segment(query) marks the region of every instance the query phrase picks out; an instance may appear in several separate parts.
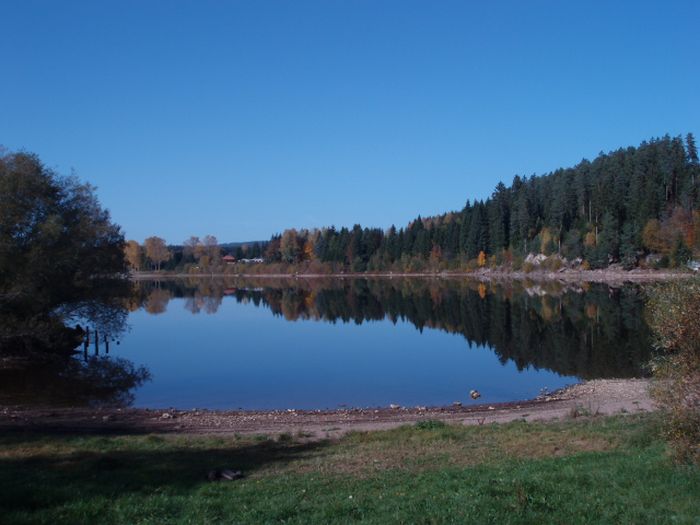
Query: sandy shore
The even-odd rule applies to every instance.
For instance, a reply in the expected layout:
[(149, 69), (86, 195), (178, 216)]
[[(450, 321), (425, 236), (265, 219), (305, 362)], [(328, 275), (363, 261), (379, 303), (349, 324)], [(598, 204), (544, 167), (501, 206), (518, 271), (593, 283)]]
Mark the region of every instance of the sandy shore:
[(0, 407), (0, 432), (13, 431), (37, 431), (53, 433), (186, 433), (202, 434), (217, 433), (270, 434), (291, 433), (313, 438), (337, 437), (350, 431), (387, 429), (424, 420), (439, 420), (455, 424), (474, 425), (514, 421), (542, 421), (588, 416), (646, 412), (655, 408), (648, 391), (649, 381), (644, 379), (608, 379), (589, 381), (527, 401), (489, 405), (434, 407), (362, 408), (325, 411), (284, 410), (278, 411), (260, 411), (166, 410), (122, 408), (44, 408)]

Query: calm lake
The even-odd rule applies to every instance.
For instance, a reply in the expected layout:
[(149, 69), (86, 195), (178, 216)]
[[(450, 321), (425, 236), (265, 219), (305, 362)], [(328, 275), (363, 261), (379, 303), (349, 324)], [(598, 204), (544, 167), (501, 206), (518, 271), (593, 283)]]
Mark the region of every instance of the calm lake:
[[(129, 330), (110, 349), (110, 359), (121, 357), (149, 370), (151, 378), (132, 391), (134, 407), (156, 407), (238, 409), (304, 409), (398, 405), (407, 406), (504, 402), (532, 398), (545, 389), (553, 390), (582, 379), (640, 376), (650, 355), (650, 335), (643, 318), (643, 296), (637, 287), (612, 288), (606, 285), (521, 284), (495, 285), (456, 279), (199, 279), (139, 282), (128, 320)], [(476, 402), (468, 396), (472, 388), (483, 396)]]

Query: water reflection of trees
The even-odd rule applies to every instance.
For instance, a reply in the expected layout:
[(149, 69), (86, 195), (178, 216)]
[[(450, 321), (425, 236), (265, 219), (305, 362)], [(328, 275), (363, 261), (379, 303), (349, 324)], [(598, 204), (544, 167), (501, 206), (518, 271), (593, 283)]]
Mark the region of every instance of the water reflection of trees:
[(160, 314), (165, 312), (171, 296), (169, 291), (164, 289), (156, 288), (151, 291), (144, 302), (144, 309), (151, 314)]
[(136, 296), (146, 311), (153, 314), (159, 314), (165, 312), (169, 301), (173, 298), (183, 298), (185, 303), (185, 309), (194, 314), (200, 313), (213, 314), (217, 312), (221, 304), (226, 291), (225, 282), (219, 279), (202, 279), (193, 278), (175, 281), (160, 281), (156, 280), (140, 281), (136, 284)]
[(43, 303), (39, 296), (31, 305), (0, 305), (0, 402), (16, 404), (84, 405), (89, 404), (130, 404), (133, 400), (133, 390), (150, 378), (146, 368), (139, 368), (127, 359), (93, 355), (100, 346), (103, 352), (108, 349), (109, 342), (119, 340), (126, 328), (126, 322), (133, 294), (132, 283), (125, 279), (115, 278), (91, 278), (92, 286), (52, 304)]
[(503, 363), (512, 361), (521, 369), (531, 366), (585, 378), (638, 376), (650, 356), (650, 334), (642, 316), (643, 302), (639, 288), (598, 285), (567, 286), (559, 283), (540, 285), (515, 282), (495, 285), (469, 281), (432, 279), (193, 279), (158, 283), (139, 283), (139, 292), (145, 300), (156, 289), (167, 290), (171, 297), (184, 297), (187, 309), (193, 312), (215, 313), (226, 294), (241, 303), (249, 302), (266, 307), (288, 320), (308, 319), (359, 324), (372, 320), (408, 321), (421, 330), (427, 327), (462, 334), (471, 345), (491, 347)]
[(30, 305), (19, 305), (8, 302), (0, 302), (0, 358), (21, 356), (26, 360), (41, 359), (45, 354), (60, 355), (70, 355), (81, 342), (87, 326), (98, 329), (103, 334), (107, 333), (115, 337), (122, 333), (125, 327), (128, 312), (123, 301), (131, 295), (131, 284), (127, 281), (122, 281), (115, 279), (93, 279), (94, 287), (81, 294), (56, 304), (42, 304), (39, 297)]
[(0, 403), (28, 405), (79, 406), (104, 404), (109, 405), (130, 405), (134, 400), (133, 391), (150, 378), (148, 370), (143, 367), (137, 367), (128, 359), (103, 356), (90, 356), (85, 360), (57, 357), (39, 362), (10, 364), (0, 368)]

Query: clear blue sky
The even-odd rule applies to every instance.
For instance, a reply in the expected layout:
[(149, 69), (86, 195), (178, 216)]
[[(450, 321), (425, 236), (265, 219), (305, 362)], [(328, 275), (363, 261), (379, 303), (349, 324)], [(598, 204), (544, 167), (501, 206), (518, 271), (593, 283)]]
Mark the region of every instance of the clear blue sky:
[(176, 244), (193, 234), (214, 234), (222, 241), (264, 239), (288, 227), (403, 225), (413, 217), (461, 208), (468, 198), (486, 198), (500, 179), (509, 184), (514, 174), (541, 173), (656, 136), (700, 131), (700, 1), (512, 1), (508, 2), (376, 0), (358, 1), (105, 1), (3, 0), (1, 8), (0, 145), (32, 151), (63, 174), (75, 173), (98, 187), (98, 196), (129, 237), (140, 241), (155, 233)]

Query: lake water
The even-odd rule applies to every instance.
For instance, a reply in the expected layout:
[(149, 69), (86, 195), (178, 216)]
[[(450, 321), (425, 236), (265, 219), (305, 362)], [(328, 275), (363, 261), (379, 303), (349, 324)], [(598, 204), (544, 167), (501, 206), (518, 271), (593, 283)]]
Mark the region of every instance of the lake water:
[[(133, 405), (144, 407), (243, 409), (304, 409), (398, 405), (407, 406), (506, 402), (534, 397), (544, 389), (554, 390), (583, 378), (639, 376), (650, 355), (649, 331), (643, 320), (643, 301), (636, 287), (612, 288), (602, 285), (577, 286), (520, 284), (495, 285), (452, 279), (274, 279), (231, 280), (197, 279), (138, 283), (128, 322), (130, 327), (117, 345), (110, 346), (110, 358), (122, 357), (148, 369), (152, 378), (133, 391)], [(473, 388), (482, 394), (477, 402), (468, 397)]]

